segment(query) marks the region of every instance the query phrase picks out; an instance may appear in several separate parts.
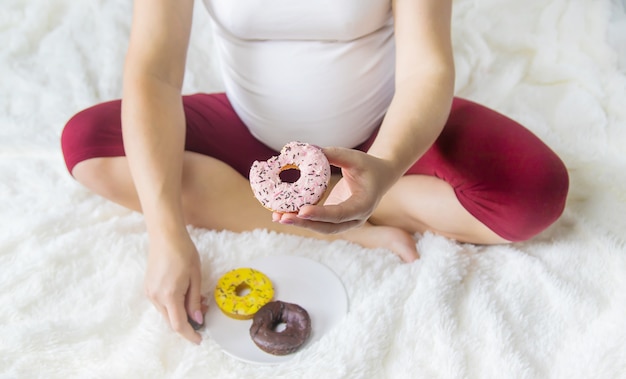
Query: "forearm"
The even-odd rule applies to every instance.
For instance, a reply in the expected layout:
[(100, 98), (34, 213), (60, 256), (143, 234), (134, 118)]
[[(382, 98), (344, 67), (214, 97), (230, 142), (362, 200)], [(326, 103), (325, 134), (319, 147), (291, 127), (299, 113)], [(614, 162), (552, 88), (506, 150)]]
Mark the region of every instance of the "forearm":
[(125, 83), (123, 96), (122, 115), (123, 135), (125, 148), (132, 176), (145, 218), (148, 231), (151, 236), (157, 234), (172, 234), (181, 233), (185, 225), (181, 197), (182, 169), (184, 145), (184, 117), (180, 91), (156, 79), (132, 76)]
[(201, 279), (199, 255), (185, 227), (181, 196), (184, 140), (184, 118), (179, 87), (148, 76), (139, 74), (126, 76), (122, 107), (123, 136), (132, 176), (141, 203), (150, 240), (145, 279), (145, 293), (175, 331), (194, 343), (200, 343), (202, 337), (195, 332), (187, 320), (191, 316), (198, 325), (203, 323), (201, 299)]
[(442, 66), (428, 70), (424, 69), (420, 73), (416, 73), (409, 79), (397, 84), (395, 94), (380, 129), (376, 139), (368, 153), (385, 160), (389, 163), (390, 168), (397, 179), (427, 151), (439, 135), (448, 117), (452, 101), (454, 88), (454, 73), (453, 66), (451, 62)]
[(166, 237), (186, 234), (181, 195), (183, 157), (185, 133), (185, 120), (183, 110), (181, 92), (185, 68), (186, 55), (191, 26), (193, 0), (135, 0), (129, 46), (125, 61), (122, 109), (122, 128), (125, 148), (132, 176), (150, 236), (160, 235)]
[(389, 166), (390, 175), (389, 184), (394, 182), (418, 159), (426, 152), (441, 132), (449, 114), (454, 91), (454, 65), (450, 31), (451, 7), (451, 0), (392, 0), (394, 19), (396, 50), (396, 77), (395, 94), (373, 145), (369, 150), (370, 154), (384, 159)]

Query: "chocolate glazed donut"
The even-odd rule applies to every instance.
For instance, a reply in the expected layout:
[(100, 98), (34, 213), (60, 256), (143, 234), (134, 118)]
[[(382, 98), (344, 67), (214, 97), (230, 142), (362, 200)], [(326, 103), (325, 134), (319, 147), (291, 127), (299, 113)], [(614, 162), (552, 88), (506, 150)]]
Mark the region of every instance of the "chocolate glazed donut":
[[(311, 331), (311, 325), (310, 318), (307, 311), (298, 305), (279, 301), (274, 301), (268, 303), (259, 309), (255, 315), (250, 330), (250, 334), (252, 339), (259, 348), (268, 353), (275, 355), (286, 355), (295, 352), (305, 343), (309, 336)], [(277, 331), (276, 327), (283, 323), (287, 326), (281, 331)]]

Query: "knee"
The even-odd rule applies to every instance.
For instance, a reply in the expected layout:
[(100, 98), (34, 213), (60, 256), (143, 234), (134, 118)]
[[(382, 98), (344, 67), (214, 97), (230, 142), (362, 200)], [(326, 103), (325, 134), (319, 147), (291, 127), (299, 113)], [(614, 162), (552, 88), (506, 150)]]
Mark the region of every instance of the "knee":
[(71, 171), (72, 176), (81, 184), (93, 192), (107, 199), (115, 199), (119, 197), (120, 188), (120, 184), (114, 172), (113, 162), (106, 158), (91, 158), (77, 163)]
[(79, 161), (78, 157), (82, 144), (81, 138), (82, 133), (80, 131), (82, 122), (76, 121), (80, 114), (78, 114), (71, 118), (65, 125), (62, 131), (61, 138), (61, 149), (68, 172), (73, 175), (73, 169)]
[(511, 241), (523, 241), (528, 240), (542, 232), (556, 222), (560, 217), (564, 211), (567, 199), (569, 188), (569, 176), (567, 170), (564, 166), (547, 169), (542, 175), (538, 175), (532, 186), (523, 189), (522, 187), (518, 197), (519, 201), (512, 203), (508, 213), (509, 235)]
[(73, 175), (74, 168), (78, 163), (82, 161), (85, 150), (89, 145), (89, 141), (92, 139), (90, 135), (94, 130), (93, 126), (97, 119), (93, 117), (91, 107), (78, 113), (69, 120), (64, 127), (61, 136), (61, 147), (62, 151), (68, 171)]
[(493, 183), (488, 189), (466, 190), (457, 193), (465, 209), (496, 234), (508, 241), (517, 242), (529, 240), (546, 229), (559, 219), (565, 209), (569, 186), (569, 177), (565, 166), (561, 164), (534, 170), (533, 175), (520, 176), (518, 180)]
[(120, 101), (99, 104), (86, 109), (78, 113), (69, 120), (64, 127), (61, 136), (61, 148), (68, 171), (72, 173), (78, 163), (91, 158), (102, 157), (119, 156), (124, 154), (121, 132), (121, 122), (120, 118), (121, 106)]
[(569, 191), (569, 174), (564, 164), (560, 160), (552, 167), (548, 168), (544, 176), (542, 185), (537, 188), (537, 196), (541, 203), (537, 204), (537, 209), (543, 209), (543, 212), (539, 212), (543, 215), (543, 226), (540, 231), (542, 231), (560, 218), (564, 211), (566, 204)]

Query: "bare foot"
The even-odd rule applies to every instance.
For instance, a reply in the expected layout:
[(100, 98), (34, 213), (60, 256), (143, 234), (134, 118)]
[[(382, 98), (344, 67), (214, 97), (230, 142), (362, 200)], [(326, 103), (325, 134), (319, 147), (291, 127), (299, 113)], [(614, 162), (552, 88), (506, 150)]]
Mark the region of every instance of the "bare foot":
[(384, 248), (390, 250), (401, 258), (405, 262), (412, 262), (419, 258), (419, 253), (417, 252), (415, 240), (410, 234), (398, 228), (386, 226), (377, 226), (367, 223), (361, 227), (349, 230), (337, 235), (341, 238), (358, 244), (367, 248)]

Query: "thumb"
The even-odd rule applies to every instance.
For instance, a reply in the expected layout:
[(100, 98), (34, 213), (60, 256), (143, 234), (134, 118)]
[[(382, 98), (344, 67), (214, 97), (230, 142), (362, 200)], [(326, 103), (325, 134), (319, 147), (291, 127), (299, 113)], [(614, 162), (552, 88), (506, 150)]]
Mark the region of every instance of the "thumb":
[(351, 149), (340, 147), (327, 147), (322, 150), (331, 165), (342, 168), (349, 169), (353, 167), (355, 162), (355, 154), (363, 153), (362, 152)]
[(199, 273), (193, 273), (190, 279), (190, 283), (186, 298), (186, 309), (188, 316), (188, 320), (192, 327), (196, 330), (200, 329), (204, 324), (204, 318), (202, 310), (202, 297), (200, 293), (201, 283), (201, 278)]

